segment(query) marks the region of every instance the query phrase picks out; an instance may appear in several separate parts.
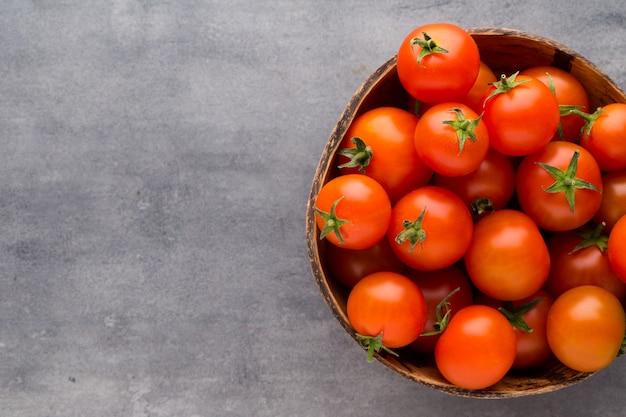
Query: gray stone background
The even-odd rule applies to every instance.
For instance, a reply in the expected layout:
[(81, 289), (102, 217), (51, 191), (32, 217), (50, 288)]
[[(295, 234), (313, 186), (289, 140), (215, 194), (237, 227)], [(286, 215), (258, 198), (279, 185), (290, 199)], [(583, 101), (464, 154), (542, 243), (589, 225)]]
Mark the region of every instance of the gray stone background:
[(417, 25), (445, 20), (467, 27), (490, 26), (515, 28), (553, 38), (585, 55), (624, 88), (626, 84), (626, 5), (623, 0), (573, 1), (408, 1), (80, 0), (2, 0), (0, 7), (0, 411), (1, 417), (278, 416), (482, 416), (623, 416), (626, 403), (626, 358), (577, 386), (543, 396), (508, 400), (472, 400), (443, 394), (407, 381), (378, 363), (368, 364), (360, 347), (342, 330), (322, 300), (311, 275), (304, 234), (305, 207), (314, 170), (329, 135), (347, 101), (368, 75), (396, 52), (400, 40)]

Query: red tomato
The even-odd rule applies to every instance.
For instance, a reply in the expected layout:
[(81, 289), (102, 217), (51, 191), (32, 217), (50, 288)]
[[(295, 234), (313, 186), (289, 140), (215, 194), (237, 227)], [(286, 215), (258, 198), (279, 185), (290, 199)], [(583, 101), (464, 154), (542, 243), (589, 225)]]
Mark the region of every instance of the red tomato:
[(616, 358), (624, 338), (626, 317), (621, 303), (613, 294), (597, 286), (580, 286), (569, 290), (555, 300), (548, 315), (547, 324), (547, 334), (550, 347), (556, 357), (565, 365), (579, 372), (593, 372), (605, 368)]
[(357, 250), (347, 249), (330, 243), (326, 245), (326, 255), (325, 257), (329, 271), (336, 279), (351, 289), (360, 279), (375, 272), (388, 271), (400, 273), (404, 270), (404, 264), (395, 256), (387, 239), (382, 238), (377, 244), (367, 249)]
[(603, 174), (602, 178), (603, 190), (601, 204), (593, 219), (596, 224), (605, 223), (605, 229), (608, 233), (621, 216), (626, 215), (626, 170), (622, 170)]
[(550, 270), (550, 257), (544, 240), (539, 230), (530, 217), (519, 211), (504, 209), (493, 213), (480, 219), (474, 227), (474, 236), (464, 258), (467, 271), (471, 280), (481, 292), (495, 299), (512, 301), (522, 299), (530, 296), (539, 290), (544, 284)]
[(460, 103), (441, 103), (430, 108), (422, 116), (414, 129), (414, 144), (420, 159), (435, 172), (450, 176), (459, 176), (468, 174), (478, 168), (489, 148), (489, 136), (485, 125), (479, 116), (469, 107)]
[(602, 226), (584, 233), (578, 233), (573, 231), (559, 232), (552, 235), (547, 241), (547, 246), (550, 253), (551, 263), (550, 273), (546, 282), (545, 287), (553, 297), (557, 297), (566, 291), (577, 286), (586, 285), (594, 285), (602, 287), (614, 294), (617, 298), (622, 299), (626, 296), (626, 284), (612, 270), (606, 250), (609, 237), (602, 233)]
[(401, 198), (393, 208), (388, 233), (388, 238), (397, 257), (407, 265), (418, 270), (432, 270), (444, 268), (453, 264), (462, 257), (472, 239), (473, 225), (471, 214), (461, 199), (449, 190), (434, 186), (425, 186), (412, 191)]
[(554, 137), (554, 139), (560, 139), (572, 142), (578, 142), (580, 132), (585, 123), (584, 119), (577, 115), (565, 112), (570, 107), (575, 107), (584, 112), (589, 111), (589, 101), (587, 91), (581, 82), (572, 74), (562, 69), (550, 66), (536, 66), (528, 69), (524, 70), (519, 74), (533, 77), (537, 79), (553, 90), (557, 101), (563, 111), (560, 120), (560, 130)]
[(557, 130), (560, 118), (559, 106), (554, 96), (548, 87), (534, 78), (514, 74), (508, 78), (503, 78), (489, 89), (485, 98), (483, 119), (489, 131), (491, 146), (502, 154), (513, 156), (521, 156), (530, 154), (540, 149), (550, 141)]
[(458, 177), (450, 177), (435, 173), (433, 178), (434, 184), (451, 190), (463, 200), (475, 216), (479, 216), (486, 212), (503, 209), (509, 202), (513, 196), (515, 189), (515, 169), (513, 163), (509, 157), (490, 149), (478, 168), (469, 174)]
[(372, 247), (385, 236), (391, 214), (391, 205), (388, 195), (380, 184), (370, 177), (359, 174), (351, 174), (334, 178), (322, 187), (317, 197), (315, 208), (317, 225), (321, 232), (319, 238), (326, 238), (330, 243), (342, 246), (349, 249), (364, 249)]
[(626, 103), (611, 103), (597, 110), (590, 118), (588, 125), (584, 128), (583, 133), (580, 139), (580, 144), (590, 152), (594, 157), (603, 171), (616, 171), (626, 169), (626, 138)]
[(463, 97), (470, 91), (478, 75), (480, 66), (480, 58), (478, 48), (473, 38), (464, 29), (449, 23), (434, 23), (421, 26), (410, 32), (400, 45), (397, 57), (397, 69), (400, 82), (409, 94), (420, 101), (428, 103), (439, 103), (449, 101), (454, 101)]
[(489, 88), (491, 83), (496, 82), (497, 78), (488, 65), (481, 61), (478, 76), (472, 88), (466, 96), (459, 101), (467, 105), (474, 110), (477, 114), (481, 114), (483, 111), (483, 103), (485, 94)]
[(518, 200), (523, 211), (531, 217), (539, 227), (553, 231), (560, 231), (571, 230), (579, 227), (591, 220), (600, 206), (602, 198), (602, 181), (601, 172), (595, 160), (591, 154), (579, 145), (563, 141), (558, 141), (550, 143), (538, 151), (524, 158), (518, 167), (516, 187)]
[(608, 243), (608, 247), (607, 251), (610, 264), (615, 273), (626, 283), (626, 215), (620, 218), (614, 226), (610, 233)]
[[(471, 305), (473, 301), (473, 295), (471, 285), (469, 280), (465, 273), (455, 266), (445, 268), (433, 271), (420, 271), (409, 269), (406, 274), (410, 279), (417, 283), (425, 298), (428, 311), (428, 317), (422, 335), (408, 346), (419, 352), (430, 353), (434, 352), (435, 346), (439, 338), (441, 333), (438, 333), (441, 329), (439, 321), (442, 317), (437, 317), (437, 308), (440, 303), (454, 291), (457, 291), (447, 299), (449, 314), (447, 320), (454, 316), (461, 308)], [(441, 315), (445, 315), (445, 308)], [(439, 327), (437, 330), (435, 324)]]
[(361, 172), (377, 180), (387, 192), (392, 204), (409, 191), (425, 184), (429, 181), (432, 175), (432, 170), (424, 164), (418, 156), (414, 146), (414, 131), (419, 117), (402, 109), (390, 107), (380, 107), (366, 112), (353, 121), (337, 151), (337, 161), (342, 174), (352, 174)]
[(373, 352), (382, 349), (404, 347), (412, 342), (422, 333), (427, 317), (427, 309), (424, 297), (418, 286), (408, 278), (400, 274), (389, 272), (378, 272), (362, 278), (350, 292), (347, 302), (347, 313), (349, 321), (360, 338), (363, 345), (368, 347), (368, 361), (372, 360)]
[(497, 310), (491, 307), (482, 305), (472, 305), (462, 309), (453, 317), (437, 343), (435, 351), (436, 365), (443, 376), (451, 383), (462, 388), (475, 390), (486, 388), (500, 381), (511, 368), (516, 356), (516, 337), (512, 327), (504, 316)]

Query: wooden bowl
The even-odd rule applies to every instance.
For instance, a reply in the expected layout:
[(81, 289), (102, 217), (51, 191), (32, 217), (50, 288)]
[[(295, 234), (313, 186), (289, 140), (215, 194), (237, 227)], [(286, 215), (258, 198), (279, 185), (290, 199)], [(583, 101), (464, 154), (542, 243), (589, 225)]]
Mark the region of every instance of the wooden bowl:
[[(361, 114), (375, 107), (390, 106), (405, 108), (410, 99), (398, 81), (395, 55), (369, 76), (351, 99), (331, 134), (317, 167), (311, 190), (306, 213), (306, 230), (308, 249), (313, 276), (326, 303), (338, 321), (353, 339), (359, 343), (347, 318), (346, 307), (348, 290), (329, 273), (324, 260), (324, 242), (320, 241), (313, 209), (320, 187), (333, 177), (334, 171), (333, 163), (337, 149), (353, 120)], [(538, 65), (552, 65), (571, 72), (587, 87), (590, 101), (590, 109), (613, 102), (626, 102), (626, 96), (620, 88), (594, 65), (574, 51), (550, 39), (514, 30), (490, 28), (477, 28), (469, 30), (478, 45), (482, 59), (497, 75), (504, 74), (509, 75), (515, 71)], [(399, 349), (399, 358), (381, 352), (376, 359), (395, 372), (418, 383), (453, 395), (482, 398), (503, 398), (533, 395), (558, 390), (577, 383), (591, 376), (594, 373), (581, 373), (566, 367), (555, 359), (540, 368), (528, 370), (512, 371), (498, 383), (485, 390), (465, 390), (452, 385), (444, 379), (437, 369), (432, 355), (427, 356), (416, 353), (408, 349)]]

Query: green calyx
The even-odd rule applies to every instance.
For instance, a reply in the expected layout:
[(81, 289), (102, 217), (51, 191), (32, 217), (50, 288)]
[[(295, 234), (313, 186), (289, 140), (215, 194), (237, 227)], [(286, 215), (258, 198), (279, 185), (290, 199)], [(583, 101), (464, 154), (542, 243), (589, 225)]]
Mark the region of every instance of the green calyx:
[(551, 193), (558, 193), (563, 192), (565, 195), (572, 213), (575, 211), (575, 191), (578, 189), (587, 189), (599, 192), (598, 188), (589, 182), (576, 177), (578, 159), (579, 159), (580, 152), (577, 149), (574, 153), (566, 170), (564, 171), (558, 168), (544, 163), (538, 162), (537, 163), (554, 178), (555, 182), (543, 191)]
[(411, 46), (418, 45), (421, 49), (417, 62), (420, 66), (423, 58), (429, 55), (437, 53), (447, 53), (449, 51), (438, 45), (436, 41), (429, 36), (426, 32), (422, 32), (425, 39), (422, 39), (417, 37), (413, 38), (410, 42)]
[(449, 299), (461, 289), (458, 287), (452, 291), (437, 304), (435, 312), (436, 316), (436, 320), (433, 325), (434, 331), (421, 334), (420, 337), (437, 335), (443, 333), (447, 327), (451, 318), (452, 313), (451, 306)]
[(492, 200), (488, 198), (477, 198), (470, 204), (470, 208), (471, 212), (474, 216), (481, 216), (487, 213), (493, 213), (495, 210)]
[(578, 251), (588, 247), (597, 246), (601, 252), (605, 252), (608, 247), (608, 236), (602, 232), (607, 223), (602, 222), (595, 228), (590, 230), (582, 231), (577, 233), (583, 240), (572, 249), (569, 253), (570, 255)]
[(377, 336), (367, 336), (355, 333), (361, 346), (367, 349), (368, 353), (367, 358), (367, 362), (371, 363), (373, 360), (374, 353), (378, 353), (383, 350), (397, 357), (399, 355), (388, 348), (383, 344), (382, 339), (383, 334), (382, 332)]
[(598, 107), (594, 113), (586, 113), (582, 111), (574, 106), (569, 109), (562, 109), (561, 115), (567, 115), (574, 114), (584, 119), (585, 123), (581, 129), (580, 135), (585, 135), (589, 136), (595, 122), (604, 112), (601, 107)]
[(343, 198), (343, 196), (338, 199), (332, 204), (329, 212), (325, 212), (314, 206), (314, 211), (324, 220), (325, 224), (320, 233), (320, 239), (322, 239), (330, 233), (334, 233), (337, 237), (340, 243), (343, 244), (344, 240), (340, 230), (341, 226), (350, 222), (343, 219), (338, 218), (336, 214), (336, 208), (338, 204)]
[(491, 84), (496, 88), (489, 95), (485, 100), (485, 102), (498, 95), (507, 93), (520, 85), (530, 81), (530, 78), (525, 78), (521, 80), (517, 81), (517, 77), (519, 74), (519, 70), (508, 77), (504, 74), (501, 75), (500, 81), (494, 82)]
[(353, 148), (342, 148), (337, 151), (338, 154), (349, 158), (349, 161), (338, 166), (338, 168), (358, 168), (359, 173), (365, 174), (366, 168), (370, 164), (373, 154), (371, 147), (367, 146), (365, 142), (360, 138), (356, 137), (353, 137), (349, 140), (356, 146)]
[(539, 298), (528, 302), (516, 307), (510, 302), (505, 302), (502, 307), (497, 308), (507, 319), (513, 327), (525, 333), (532, 333), (533, 329), (529, 327), (528, 323), (523, 319), (523, 315), (529, 312), (545, 299), (543, 298)]
[(405, 220), (404, 219), (403, 224), (404, 230), (397, 235), (395, 239), (396, 243), (401, 244), (408, 240), (410, 244), (409, 252), (411, 252), (418, 243), (419, 243), (423, 250), (423, 243), (426, 238), (426, 233), (422, 227), (422, 223), (426, 212), (426, 208), (425, 207), (421, 213), (415, 221)]
[(482, 113), (477, 119), (467, 119), (460, 108), (452, 108), (448, 110), (456, 113), (457, 119), (445, 121), (442, 123), (451, 126), (456, 131), (459, 143), (459, 156), (462, 152), (465, 144), (468, 139), (474, 142), (477, 140), (475, 133), (475, 127), (479, 124), (482, 117)]

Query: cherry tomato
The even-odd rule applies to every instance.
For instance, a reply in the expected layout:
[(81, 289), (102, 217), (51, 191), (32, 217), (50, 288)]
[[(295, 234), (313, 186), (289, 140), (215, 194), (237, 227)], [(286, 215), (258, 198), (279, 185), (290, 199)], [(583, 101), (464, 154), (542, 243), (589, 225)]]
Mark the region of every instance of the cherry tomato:
[(497, 81), (497, 78), (493, 72), (487, 64), (481, 61), (478, 76), (472, 88), (465, 97), (460, 100), (463, 103), (467, 105), (471, 108), (478, 114), (482, 114), (483, 110), (483, 102), (486, 92), (492, 83)]
[(400, 45), (397, 57), (397, 66), (398, 76), (402, 85), (409, 94), (420, 101), (428, 103), (438, 103), (460, 99), (468, 93), (474, 84), (479, 72), (480, 64), (480, 58), (478, 48), (474, 40), (465, 29), (449, 23), (434, 23), (421, 26), (410, 32)]
[(547, 336), (550, 347), (557, 359), (567, 366), (579, 372), (593, 372), (605, 368), (614, 360), (620, 349), (625, 334), (625, 316), (623, 308), (619, 300), (612, 294), (601, 287), (593, 286), (580, 286), (568, 290), (555, 300), (548, 315), (547, 324)]
[(435, 361), (440, 372), (451, 383), (462, 388), (475, 390), (486, 388), (500, 381), (513, 365), (516, 354), (516, 338), (513, 328), (502, 314), (497, 310), (491, 307), (483, 305), (472, 305), (462, 309), (453, 317), (437, 343), (435, 350)]
[(540, 149), (550, 141), (557, 130), (560, 118), (559, 106), (554, 96), (548, 87), (535, 78), (514, 74), (510, 77), (502, 77), (501, 81), (494, 83), (486, 93), (483, 119), (489, 131), (491, 146), (501, 153), (511, 156), (521, 156), (530, 154)]
[[(473, 294), (469, 279), (465, 273), (455, 266), (432, 271), (419, 271), (411, 269), (406, 270), (406, 276), (417, 283), (425, 298), (428, 311), (428, 317), (422, 335), (408, 346), (418, 352), (429, 353), (434, 352), (436, 343), (440, 336), (440, 332), (442, 324), (438, 321), (443, 320), (447, 310), (449, 315), (444, 319), (449, 321), (460, 309), (473, 304)], [(448, 305), (447, 309), (443, 309), (439, 318), (436, 309), (445, 298)]]
[(444, 268), (453, 264), (462, 257), (472, 239), (473, 225), (471, 214), (461, 199), (449, 190), (435, 186), (424, 186), (410, 192), (401, 198), (393, 208), (388, 233), (388, 238), (397, 257), (407, 265), (417, 270), (432, 270)]
[(509, 157), (490, 148), (487, 154), (476, 170), (463, 176), (455, 177), (446, 176), (436, 173), (433, 178), (434, 185), (440, 186), (449, 189), (459, 196), (471, 210), (474, 216), (479, 216), (485, 213), (505, 208), (513, 196), (515, 189), (515, 169), (513, 163)]
[(561, 106), (560, 129), (553, 139), (566, 140), (572, 142), (578, 142), (581, 130), (585, 123), (584, 119), (575, 114), (568, 113), (566, 108), (575, 107), (584, 112), (589, 111), (589, 100), (587, 92), (582, 83), (572, 74), (562, 69), (550, 66), (536, 66), (522, 71), (520, 74), (533, 77), (553, 89), (557, 102)]
[(620, 218), (614, 226), (610, 233), (608, 243), (608, 247), (607, 251), (610, 264), (614, 272), (626, 283), (626, 255), (625, 257), (626, 249), (626, 215)]
[(334, 178), (328, 182), (321, 188), (317, 198), (315, 208), (317, 225), (320, 231), (320, 238), (326, 238), (330, 243), (342, 246), (349, 249), (366, 249), (372, 247), (385, 236), (391, 214), (391, 204), (388, 196), (383, 187), (375, 180), (367, 176), (359, 174), (351, 174)]
[(542, 287), (548, 275), (550, 267), (550, 260), (549, 253), (542, 235), (533, 220), (522, 212), (508, 209), (503, 209), (480, 219), (475, 225), (473, 239), (464, 257), (465, 263), (469, 277), (479, 290), (488, 296), (500, 300), (512, 301), (522, 299), (532, 295)]
[(485, 125), (479, 116), (469, 107), (462, 103), (440, 103), (427, 110), (418, 121), (414, 131), (414, 138), (415, 148), (420, 159), (435, 172), (450, 176), (459, 176), (468, 174), (478, 168), (489, 148), (489, 136)]
[(591, 154), (579, 145), (563, 141), (556, 141), (550, 143), (538, 151), (524, 158), (518, 168), (516, 186), (518, 200), (523, 211), (531, 217), (539, 227), (553, 231), (562, 231), (574, 229), (581, 226), (591, 220), (600, 206), (602, 198), (602, 181), (601, 172), (595, 160)]
[(369, 275), (360, 280), (353, 288), (349, 294), (347, 302), (347, 315), (350, 323), (359, 337), (363, 345), (368, 347), (368, 361), (370, 361), (374, 351), (378, 351), (382, 348), (386, 349), (403, 347), (411, 343), (422, 333), (427, 317), (427, 307), (423, 294), (417, 285), (404, 275), (391, 272), (378, 272)]
[(610, 265), (607, 252), (608, 236), (603, 233), (602, 225), (595, 229), (582, 232), (569, 231), (555, 233), (547, 241), (547, 246), (550, 253), (551, 261), (550, 273), (544, 287), (556, 298), (566, 291), (574, 287), (584, 285), (594, 285), (602, 287), (615, 295), (619, 299), (626, 297), (626, 284), (613, 271)]
[(424, 164), (418, 156), (414, 146), (414, 131), (418, 120), (417, 116), (405, 110), (391, 107), (379, 107), (364, 113), (354, 120), (339, 147), (337, 159), (341, 174), (348, 174), (363, 173), (377, 180), (387, 192), (393, 205), (401, 196), (413, 189), (428, 183), (432, 175), (432, 170)]
[(603, 174), (602, 179), (603, 188), (602, 201), (600, 206), (593, 219), (596, 224), (605, 223), (605, 230), (609, 232), (620, 217), (626, 214), (626, 170), (622, 170)]
[(583, 128), (583, 132), (580, 139), (580, 145), (586, 148), (594, 157), (603, 171), (616, 171), (626, 169), (626, 142), (623, 137), (626, 137), (626, 103), (612, 103), (599, 108), (589, 119), (589, 123)]

